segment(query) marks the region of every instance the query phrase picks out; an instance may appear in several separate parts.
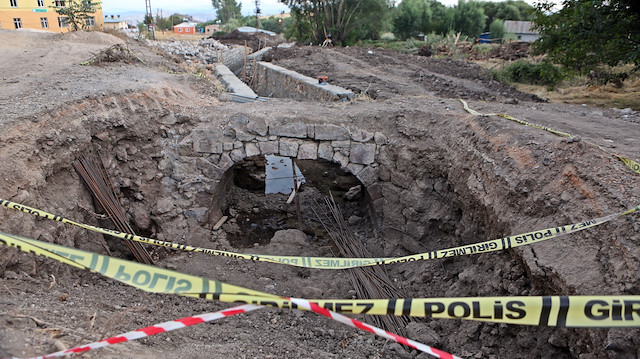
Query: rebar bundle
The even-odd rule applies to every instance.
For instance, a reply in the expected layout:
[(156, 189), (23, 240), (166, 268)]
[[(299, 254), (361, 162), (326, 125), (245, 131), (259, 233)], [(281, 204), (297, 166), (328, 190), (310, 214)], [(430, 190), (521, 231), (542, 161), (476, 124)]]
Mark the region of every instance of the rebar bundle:
[[(84, 155), (72, 163), (75, 170), (82, 179), (91, 192), (95, 199), (102, 207), (116, 227), (118, 231), (130, 234), (135, 235), (134, 231), (127, 222), (125, 212), (117, 199), (113, 186), (107, 175), (106, 171), (99, 155), (89, 157)], [(125, 243), (131, 251), (138, 262), (152, 265), (153, 261), (151, 257), (144, 247), (138, 242), (125, 240)]]
[[(332, 198), (324, 198), (329, 213), (319, 213), (314, 209), (315, 214), (344, 257), (351, 258), (363, 258), (371, 256), (361, 240), (355, 237), (353, 233), (349, 228), (340, 209)], [(361, 299), (407, 298), (402, 291), (394, 286), (383, 266), (370, 266), (366, 267), (348, 269), (349, 279), (356, 291), (357, 297)], [(367, 316), (374, 324), (387, 330), (403, 336), (407, 335), (405, 327), (412, 320), (406, 316)]]

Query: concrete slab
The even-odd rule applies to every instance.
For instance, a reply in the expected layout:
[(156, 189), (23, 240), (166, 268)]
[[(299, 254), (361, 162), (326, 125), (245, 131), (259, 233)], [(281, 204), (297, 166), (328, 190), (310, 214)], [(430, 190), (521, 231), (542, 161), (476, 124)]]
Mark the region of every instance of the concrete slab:
[(228, 90), (231, 95), (233, 101), (238, 102), (247, 102), (259, 99), (258, 98), (258, 95), (247, 85), (243, 82), (237, 78), (229, 68), (223, 64), (215, 64), (214, 70), (219, 79), (224, 83)]

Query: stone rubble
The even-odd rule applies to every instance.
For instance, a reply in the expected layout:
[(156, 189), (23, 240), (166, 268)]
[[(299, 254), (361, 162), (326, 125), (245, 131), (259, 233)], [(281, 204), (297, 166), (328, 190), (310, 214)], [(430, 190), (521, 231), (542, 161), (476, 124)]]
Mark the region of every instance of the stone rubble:
[(200, 63), (204, 65), (219, 63), (223, 63), (233, 71), (238, 71), (244, 62), (244, 58), (248, 49), (242, 46), (225, 45), (214, 39), (209, 38), (205, 38), (198, 41), (183, 41), (179, 40), (165, 41), (159, 41), (147, 40), (148, 44), (170, 54), (183, 58), (187, 64)]

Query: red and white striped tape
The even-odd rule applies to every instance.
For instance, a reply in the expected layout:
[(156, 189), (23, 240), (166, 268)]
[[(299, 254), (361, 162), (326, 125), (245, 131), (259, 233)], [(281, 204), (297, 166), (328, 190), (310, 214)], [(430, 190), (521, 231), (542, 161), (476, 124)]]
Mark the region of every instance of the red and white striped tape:
[(244, 313), (263, 308), (262, 306), (248, 304), (243, 305), (211, 313), (187, 317), (150, 326), (118, 335), (92, 343), (42, 356), (30, 358), (31, 359), (45, 359), (59, 357), (63, 357), (72, 354), (82, 353), (91, 350), (108, 346), (119, 343), (136, 340), (142, 338), (183, 328), (202, 323), (208, 322), (238, 314)]
[(345, 316), (329, 310), (307, 300), (298, 298), (287, 298), (300, 307), (309, 310), (349, 326), (369, 332), (384, 338), (388, 339), (442, 359), (462, 359), (451, 354), (412, 340), (384, 330), (382, 329)]
[[(174, 330), (227, 317), (238, 314), (244, 313), (263, 308), (263, 306), (248, 304), (239, 306), (216, 312), (187, 317), (158, 324), (132, 331), (88, 344), (42, 356), (29, 358), (30, 359), (46, 359), (66, 356), (72, 354), (76, 354), (124, 342), (131, 341)], [(426, 345), (395, 334), (382, 329), (342, 315), (319, 306), (307, 300), (298, 298), (288, 298), (291, 302), (296, 304), (298, 307), (306, 309), (352, 327), (357, 328), (421, 351), (442, 359), (460, 359), (459, 357)]]

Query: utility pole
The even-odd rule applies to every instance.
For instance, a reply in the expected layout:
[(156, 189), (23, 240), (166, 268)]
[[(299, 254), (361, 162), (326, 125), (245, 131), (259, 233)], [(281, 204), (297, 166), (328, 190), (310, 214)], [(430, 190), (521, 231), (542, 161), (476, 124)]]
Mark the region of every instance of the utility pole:
[(146, 13), (145, 17), (149, 19), (149, 24), (147, 24), (149, 33), (150, 33), (150, 38), (155, 41), (155, 34), (153, 16), (151, 6), (151, 0), (145, 0), (146, 6)]
[(261, 11), (259, 7), (260, 0), (255, 0), (255, 4), (256, 20), (256, 28), (259, 29), (260, 29), (260, 21), (259, 16), (260, 18)]

